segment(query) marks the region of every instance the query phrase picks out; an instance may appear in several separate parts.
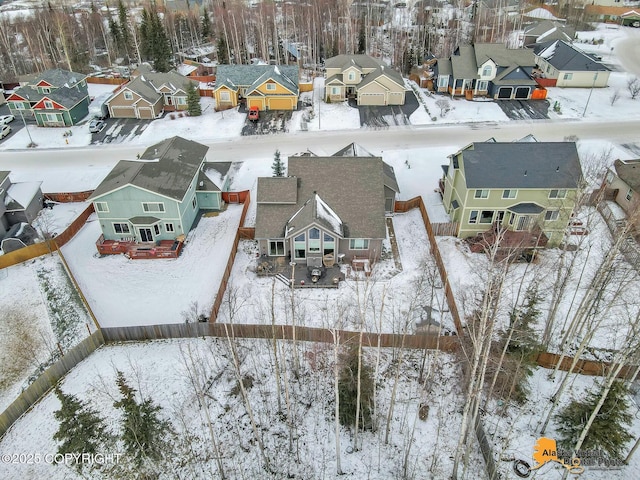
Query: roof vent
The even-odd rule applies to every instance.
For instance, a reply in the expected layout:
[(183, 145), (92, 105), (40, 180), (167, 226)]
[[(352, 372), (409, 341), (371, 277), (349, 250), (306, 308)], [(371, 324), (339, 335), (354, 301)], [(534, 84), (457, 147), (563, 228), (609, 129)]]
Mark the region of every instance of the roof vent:
[(200, 187), (203, 187), (204, 186), (204, 182), (202, 181), (200, 181), (199, 184)]
[(524, 176), (527, 176), (527, 170), (524, 171)]
[(557, 166), (556, 171), (557, 172), (559, 172), (559, 166)]

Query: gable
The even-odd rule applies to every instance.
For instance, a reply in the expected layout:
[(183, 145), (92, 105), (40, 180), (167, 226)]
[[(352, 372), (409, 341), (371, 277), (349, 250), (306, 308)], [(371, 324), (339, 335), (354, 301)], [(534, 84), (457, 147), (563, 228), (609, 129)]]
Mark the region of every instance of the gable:
[[(267, 95), (274, 94), (288, 94), (295, 95), (295, 93), (281, 84), (270, 78), (255, 88), (254, 90), (257, 90)], [(275, 85), (275, 89), (268, 89), (267, 84)]]
[(65, 110), (68, 109), (64, 106), (58, 103), (53, 101), (47, 97), (44, 97), (38, 102), (33, 106), (33, 109), (48, 109), (45, 105), (45, 101), (47, 102), (51, 102), (53, 106), (53, 109)]
[(10, 96), (6, 98), (6, 101), (17, 101), (21, 102), (28, 101), (28, 99), (21, 96), (14, 92)]
[(45, 81), (45, 80), (41, 80), (35, 85), (38, 87), (50, 88), (54, 86), (48, 82)]

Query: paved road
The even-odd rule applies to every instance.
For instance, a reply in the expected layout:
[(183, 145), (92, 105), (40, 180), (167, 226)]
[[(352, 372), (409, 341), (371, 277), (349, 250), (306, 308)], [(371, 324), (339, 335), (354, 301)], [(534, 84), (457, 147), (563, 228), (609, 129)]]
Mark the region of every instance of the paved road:
[[(211, 147), (210, 154), (217, 161), (238, 161), (261, 158), (271, 158), (277, 148), (286, 156), (309, 149), (319, 154), (330, 154), (352, 142), (359, 143), (375, 154), (384, 151), (449, 146), (457, 149), (472, 142), (483, 141), (493, 136), (499, 141), (511, 141), (533, 133), (539, 141), (561, 141), (568, 137), (576, 136), (580, 139), (596, 139), (609, 140), (619, 144), (633, 143), (637, 141), (640, 123), (636, 120), (608, 122), (581, 120), (544, 120), (538, 121), (487, 122), (459, 125), (391, 127), (384, 130), (357, 130), (306, 132), (235, 138), (223, 141), (202, 138), (198, 141)], [(5, 151), (0, 152), (0, 170), (14, 170), (35, 178), (46, 175), (46, 169), (58, 170), (70, 169), (82, 176), (81, 168), (88, 170), (113, 166), (119, 159), (132, 159), (146, 147), (124, 144), (111, 144), (76, 148)], [(431, 161), (426, 154), (423, 161)], [(95, 188), (89, 184), (83, 188)]]

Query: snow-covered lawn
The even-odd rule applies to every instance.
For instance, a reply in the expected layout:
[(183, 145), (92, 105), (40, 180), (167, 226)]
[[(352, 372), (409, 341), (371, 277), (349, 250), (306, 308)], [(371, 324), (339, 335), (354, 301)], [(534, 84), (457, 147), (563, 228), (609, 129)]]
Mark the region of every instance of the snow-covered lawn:
[[(235, 341), (248, 400), (272, 473), (267, 472), (238, 385), (227, 340), (206, 338), (107, 346), (98, 350), (69, 373), (61, 383), (62, 390), (89, 402), (107, 422), (109, 432), (119, 432), (121, 416), (112, 403), (119, 398), (115, 383), (116, 370), (122, 371), (130, 386), (138, 390), (139, 398), (149, 398), (162, 407), (161, 415), (171, 421), (177, 437), (171, 444), (171, 450), (159, 464), (160, 479), (198, 479), (219, 478), (211, 438), (220, 446), (223, 467), (228, 478), (282, 479), (289, 475), (307, 479), (336, 477), (336, 454), (334, 428), (333, 349), (331, 345), (298, 343), (300, 370), (298, 380), (292, 373), (292, 343), (279, 342), (280, 389), (282, 410), (278, 410), (273, 351), (270, 341)], [(345, 428), (340, 429), (340, 452), (342, 469), (348, 478), (380, 480), (403, 477), (403, 469), (410, 478), (448, 478), (459, 432), (461, 400), (456, 363), (451, 355), (428, 353), (424, 370), (430, 374), (424, 385), (417, 382), (423, 351), (405, 351), (402, 359), (390, 349), (382, 350), (378, 369), (376, 348), (364, 350), (364, 362), (376, 374), (376, 431), (358, 434), (358, 451), (353, 450), (353, 435)], [(59, 426), (52, 413), (61, 405), (54, 394), (49, 394), (13, 426), (0, 443), (0, 455), (31, 452), (43, 455), (56, 453), (57, 443), (51, 439)], [(53, 480), (81, 478), (69, 467), (64, 465), (1, 463), (0, 478), (47, 478)], [(467, 478), (484, 478), (484, 466), (478, 451), (473, 448)], [(394, 378), (400, 368), (393, 415), (389, 414)], [(194, 389), (194, 385), (204, 389), (204, 407)], [(103, 453), (124, 453), (120, 444)], [(115, 478), (107, 473), (100, 472), (89, 478)], [(420, 405), (427, 405), (426, 417), (419, 419)], [(205, 414), (206, 407), (212, 422), (210, 431)], [(387, 418), (391, 419), (387, 440)], [(131, 459), (121, 458), (123, 465)]]
[(73, 202), (69, 203), (55, 203), (51, 209), (45, 208), (40, 211), (36, 219), (32, 222), (32, 226), (39, 232), (46, 232), (52, 235), (57, 235), (61, 233), (87, 208), (89, 204), (85, 202)]
[(102, 327), (138, 325), (147, 325), (185, 322), (183, 312), (189, 310), (192, 304), (197, 304), (199, 312), (209, 316), (228, 258), (238, 225), (242, 209), (242, 205), (229, 205), (225, 211), (214, 217), (202, 217), (198, 225), (189, 232), (183, 251), (178, 259), (130, 260), (122, 255), (99, 257), (95, 245), (102, 232), (94, 214), (79, 232), (62, 250), (68, 263), (99, 322)]
[(96, 330), (70, 281), (57, 254), (40, 257), (21, 264), (0, 270), (0, 411), (4, 410), (27, 385), (27, 378), (39, 375), (53, 357), (58, 355), (60, 347), (66, 351), (88, 335), (89, 329)]

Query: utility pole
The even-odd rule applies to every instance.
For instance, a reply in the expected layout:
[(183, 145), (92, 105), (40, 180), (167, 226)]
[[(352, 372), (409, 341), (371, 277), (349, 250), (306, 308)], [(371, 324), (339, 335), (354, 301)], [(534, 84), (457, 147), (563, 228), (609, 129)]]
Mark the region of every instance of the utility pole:
[(584, 118), (587, 111), (587, 108), (592, 94), (594, 89), (598, 74), (598, 72), (595, 72), (591, 89), (589, 93), (588, 97), (582, 116)]

